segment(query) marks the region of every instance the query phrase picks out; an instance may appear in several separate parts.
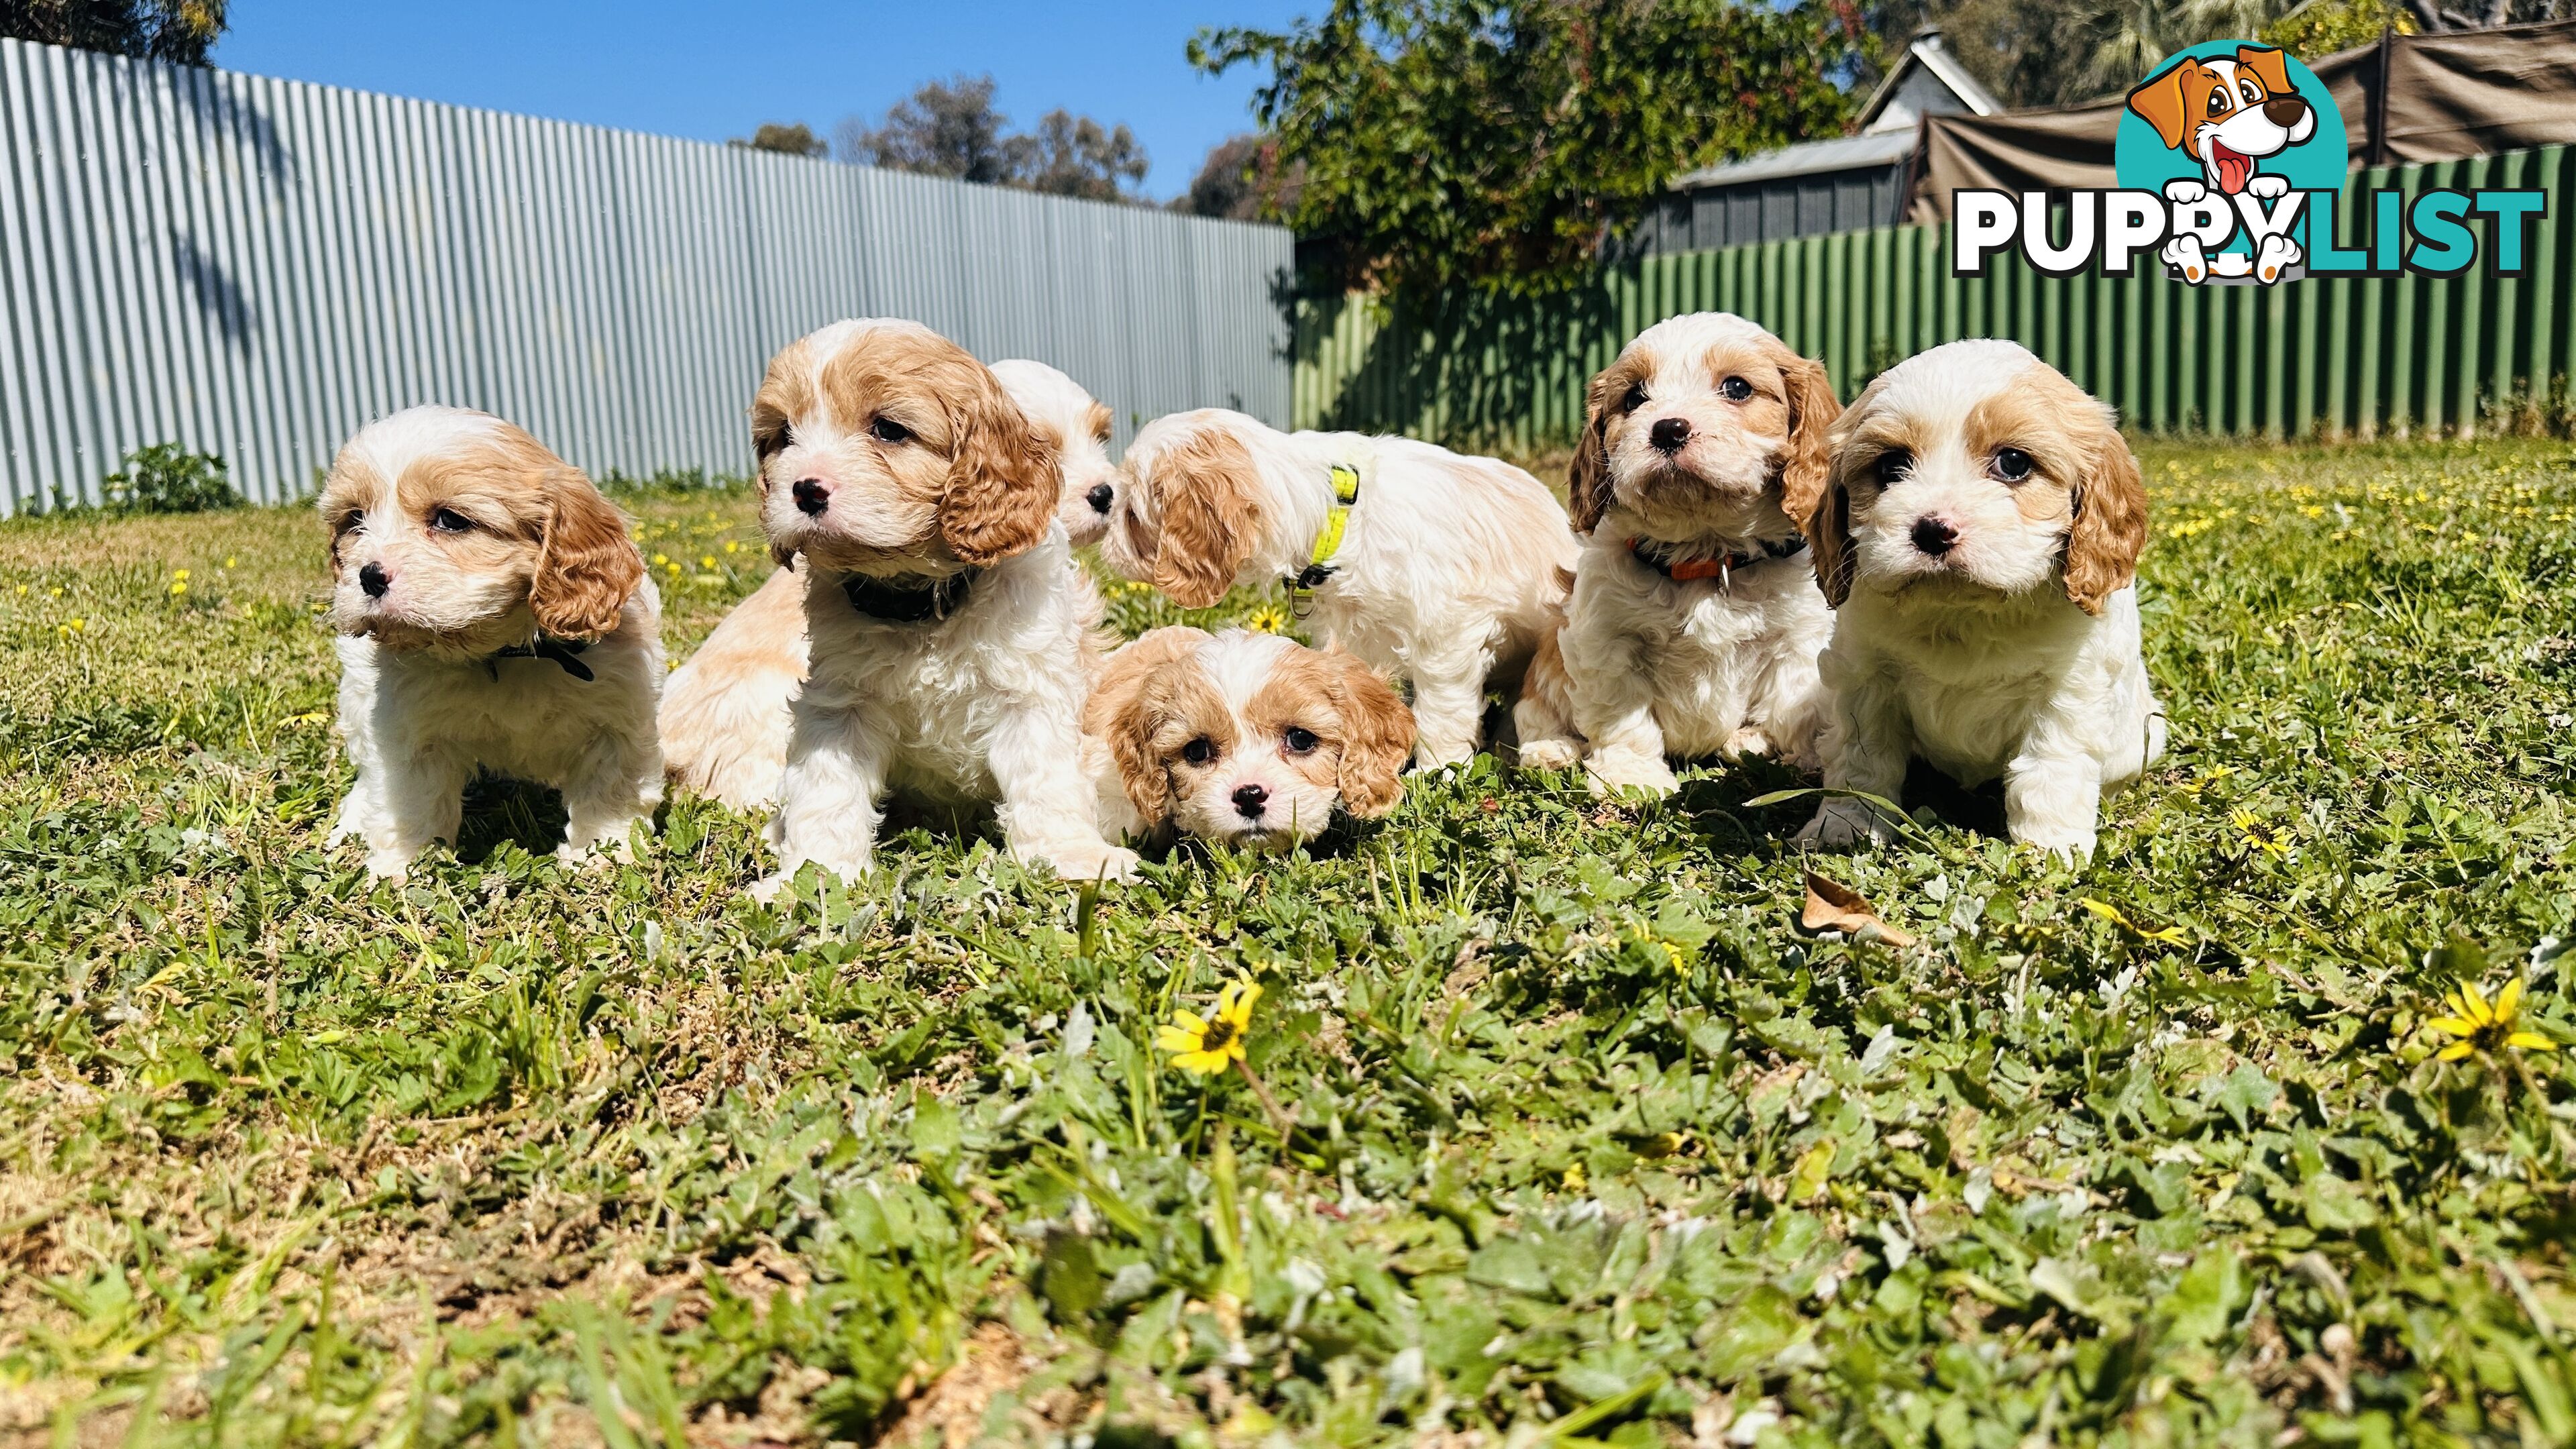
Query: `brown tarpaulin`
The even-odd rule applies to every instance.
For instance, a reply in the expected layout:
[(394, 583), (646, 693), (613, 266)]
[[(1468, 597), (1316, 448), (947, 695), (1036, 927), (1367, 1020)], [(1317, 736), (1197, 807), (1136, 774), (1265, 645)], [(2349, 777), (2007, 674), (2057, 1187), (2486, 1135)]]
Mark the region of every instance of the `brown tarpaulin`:
[[(2475, 32), (2419, 36), (2387, 35), (2383, 41), (2323, 58), (2310, 67), (2334, 96), (2345, 123), (2353, 165), (2404, 164), (2459, 158), (2576, 140), (2576, 20)], [(2115, 142), (2124, 96), (2069, 108), (2012, 112), (1992, 116), (1936, 115), (1922, 121), (1909, 192), (1906, 219), (1917, 224), (1947, 221), (1952, 192), (1965, 187), (2023, 191), (2113, 188)]]

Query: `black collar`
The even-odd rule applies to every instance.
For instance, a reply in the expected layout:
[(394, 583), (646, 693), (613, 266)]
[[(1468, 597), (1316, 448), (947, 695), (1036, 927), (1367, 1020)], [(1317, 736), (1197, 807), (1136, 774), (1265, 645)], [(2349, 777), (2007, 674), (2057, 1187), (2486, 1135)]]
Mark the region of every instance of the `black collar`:
[(507, 658), (543, 659), (555, 663), (567, 674), (580, 681), (589, 682), (595, 680), (595, 673), (579, 656), (589, 647), (592, 640), (566, 639), (540, 634), (531, 643), (506, 647), (487, 657), (484, 662), (493, 679), (498, 679), (498, 661)]
[(1759, 551), (1734, 551), (1708, 558), (1676, 562), (1665, 555), (1666, 545), (1647, 539), (1628, 540), (1628, 552), (1639, 563), (1670, 580), (1687, 581), (1714, 578), (1726, 583), (1734, 571), (1770, 559), (1786, 559), (1804, 552), (1808, 545), (1804, 536), (1794, 535), (1785, 539), (1759, 541)]
[(841, 586), (854, 611), (885, 623), (914, 624), (947, 619), (963, 606), (982, 569), (971, 567), (944, 578), (928, 581), (915, 576), (889, 581), (858, 573), (844, 574)]

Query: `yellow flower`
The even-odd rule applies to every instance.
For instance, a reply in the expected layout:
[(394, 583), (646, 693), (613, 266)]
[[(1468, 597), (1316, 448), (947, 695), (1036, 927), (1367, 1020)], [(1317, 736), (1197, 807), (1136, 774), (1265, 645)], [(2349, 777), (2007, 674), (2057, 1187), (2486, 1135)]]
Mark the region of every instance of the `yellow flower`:
[(717, 561), (712, 555), (702, 556), (700, 562), (702, 569), (711, 572), (717, 568)]
[(1260, 632), (1275, 634), (1283, 633), (1289, 625), (1289, 616), (1285, 610), (1274, 604), (1265, 604), (1255, 608), (1245, 619), (1244, 623), (1247, 628)]
[(190, 577), (190, 571), (184, 567), (174, 571), (173, 576), (174, 580), (183, 583)]
[(666, 554), (657, 551), (653, 556), (652, 561), (656, 566), (668, 565), (670, 561)]
[(1159, 1049), (1172, 1054), (1171, 1066), (1196, 1074), (1211, 1075), (1225, 1071), (1230, 1065), (1244, 1061), (1250, 1014), (1263, 989), (1250, 980), (1238, 980), (1221, 989), (1212, 1016), (1204, 1019), (1186, 1010), (1176, 1010), (1170, 1023), (1160, 1029), (1155, 1043)]
[(723, 547), (726, 554), (733, 554), (739, 552), (741, 546), (738, 540), (728, 540)]
[(2474, 1054), (2496, 1055), (2504, 1046), (2529, 1051), (2555, 1051), (2558, 1044), (2542, 1034), (2515, 1028), (2525, 983), (2518, 977), (2505, 985), (2491, 1005), (2475, 984), (2465, 981), (2443, 999), (2455, 1015), (2426, 1021), (2428, 1028), (2457, 1039), (2435, 1054), (2439, 1061), (2457, 1061)]
[(170, 587), (170, 593), (175, 596), (187, 594), (189, 585), (183, 581), (176, 581)]
[(237, 557), (233, 556), (228, 556), (223, 563), (222, 567), (228, 570), (237, 566)]
[(2233, 813), (2233, 822), (2252, 844), (2276, 856), (2286, 855), (2287, 847), (2271, 829), (2267, 827), (2250, 811), (2239, 809)]
[(1571, 1192), (1582, 1192), (1588, 1189), (1587, 1177), (1582, 1161), (1576, 1160), (1563, 1174), (1561, 1184), (1564, 1190)]
[(2094, 914), (2147, 940), (2176, 946), (2188, 944), (2184, 934), (2178, 926), (2168, 926), (2151, 930), (2139, 925), (2110, 903), (2091, 898), (2079, 898), (2078, 904)]

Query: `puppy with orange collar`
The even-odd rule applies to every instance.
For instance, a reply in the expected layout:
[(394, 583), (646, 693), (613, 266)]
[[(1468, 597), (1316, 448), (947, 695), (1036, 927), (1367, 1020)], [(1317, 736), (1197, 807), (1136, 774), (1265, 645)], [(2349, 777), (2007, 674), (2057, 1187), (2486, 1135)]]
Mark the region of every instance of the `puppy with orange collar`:
[(1729, 313), (1702, 313), (1672, 318), (1642, 332), (1591, 384), (1586, 429), (1570, 472), (1574, 526), (1586, 536), (1562, 629), (1550, 632), (1515, 710), (1522, 762), (1550, 769), (1584, 762), (1595, 791), (1670, 792), (1677, 783), (1668, 759), (1767, 753), (1812, 769), (1824, 711), (1816, 660), (1832, 628), (1831, 613), (1808, 564), (1801, 527), (1825, 484), (1828, 431), (1842, 410), (1823, 369), (1756, 324)]

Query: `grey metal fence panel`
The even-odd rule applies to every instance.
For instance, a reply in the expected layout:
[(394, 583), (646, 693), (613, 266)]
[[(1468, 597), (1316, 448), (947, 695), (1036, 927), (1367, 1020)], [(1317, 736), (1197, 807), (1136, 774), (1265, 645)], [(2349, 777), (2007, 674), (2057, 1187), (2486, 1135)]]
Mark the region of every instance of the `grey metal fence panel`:
[(278, 502), (310, 492), (341, 440), (371, 419), (423, 401), (480, 407), (513, 419), (586, 470), (742, 472), (750, 462), (742, 412), (771, 351), (841, 316), (902, 316), (924, 321), (986, 359), (1032, 356), (1060, 366), (1112, 408), (1121, 444), (1141, 421), (1190, 406), (1231, 405), (1285, 427), (1290, 421), (1290, 235), (1284, 230), (1024, 193), (361, 92), (0, 41), (0, 514), (99, 497), (99, 481), (136, 447), (167, 441), (223, 456), (249, 497)]

